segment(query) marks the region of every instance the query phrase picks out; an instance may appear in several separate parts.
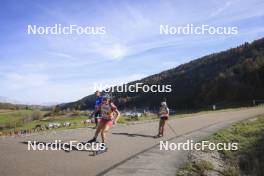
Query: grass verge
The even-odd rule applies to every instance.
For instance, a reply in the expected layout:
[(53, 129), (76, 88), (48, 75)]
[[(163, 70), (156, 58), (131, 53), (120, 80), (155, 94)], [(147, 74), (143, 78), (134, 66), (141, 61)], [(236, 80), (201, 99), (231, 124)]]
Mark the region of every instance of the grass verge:
[[(217, 170), (218, 175), (230, 176), (247, 175), (255, 175), (260, 176), (264, 175), (264, 114), (251, 119), (244, 121), (238, 123), (233, 125), (229, 128), (224, 129), (214, 134), (207, 139), (205, 139), (215, 143), (238, 143), (238, 150), (234, 151), (230, 150), (226, 150), (218, 151), (221, 158), (224, 164), (221, 170)], [(189, 161), (182, 166), (179, 170), (176, 175), (210, 175), (210, 171), (214, 170), (215, 166), (210, 166), (210, 157), (207, 161), (201, 160), (202, 163)], [(208, 152), (207, 150), (203, 152)]]

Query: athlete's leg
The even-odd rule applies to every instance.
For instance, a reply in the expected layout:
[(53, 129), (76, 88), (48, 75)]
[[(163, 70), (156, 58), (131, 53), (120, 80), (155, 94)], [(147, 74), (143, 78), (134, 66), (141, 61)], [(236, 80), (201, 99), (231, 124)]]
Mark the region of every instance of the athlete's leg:
[(162, 121), (161, 124), (161, 134), (163, 137), (165, 123), (165, 120), (160, 120)]
[(97, 138), (99, 134), (102, 130), (104, 126), (104, 123), (98, 123), (98, 125), (96, 129), (94, 137)]
[(95, 118), (95, 126), (96, 128), (98, 124), (98, 120), (96, 116)]
[(99, 123), (96, 129), (94, 137), (92, 139), (87, 142), (89, 143), (96, 142), (96, 140), (98, 136), (102, 129), (103, 125), (103, 123)]
[(158, 137), (161, 133), (161, 118), (159, 122), (158, 135), (157, 135)]
[(98, 125), (98, 121), (99, 123), (98, 118), (100, 115), (101, 114), (97, 111), (94, 116), (95, 123), (95, 127), (94, 127), (95, 129)]
[(102, 143), (105, 143), (106, 141), (106, 134), (107, 132), (110, 128), (110, 126), (106, 124), (105, 123), (104, 127), (102, 127), (101, 135), (102, 139)]

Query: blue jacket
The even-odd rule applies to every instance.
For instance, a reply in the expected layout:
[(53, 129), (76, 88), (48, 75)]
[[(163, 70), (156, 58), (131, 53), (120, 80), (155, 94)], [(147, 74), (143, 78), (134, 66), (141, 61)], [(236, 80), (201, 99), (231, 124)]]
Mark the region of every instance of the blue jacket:
[(97, 96), (99, 97), (96, 97), (95, 105), (95, 109), (97, 109), (101, 106), (103, 98), (102, 96)]

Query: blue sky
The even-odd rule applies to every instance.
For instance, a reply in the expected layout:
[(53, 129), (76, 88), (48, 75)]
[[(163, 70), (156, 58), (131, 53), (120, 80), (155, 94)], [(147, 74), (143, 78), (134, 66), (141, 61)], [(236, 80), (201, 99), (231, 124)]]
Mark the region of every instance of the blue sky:
[[(117, 1), (111, 0), (107, 1), (73, 0), (60, 1), (26, 0), (0, 0), (0, 95), (28, 103), (66, 102), (77, 100), (93, 92), (94, 83), (111, 84), (118, 84), (142, 78), (149, 75), (154, 74), (205, 55), (234, 47), (247, 41), (249, 42), (264, 36), (264, 1), (260, 0), (249, 1), (245, 0), (209, 0), (199, 1), (191, 0), (187, 1), (171, 0), (129, 0)], [(73, 35), (27, 35), (27, 28), (29, 24), (34, 25), (51, 26), (55, 24), (69, 25), (74, 24), (82, 26), (106, 26), (106, 35), (97, 36)], [(187, 24), (199, 25), (204, 24), (215, 26), (238, 26), (238, 35), (159, 35), (159, 24), (166, 24), (176, 26), (183, 26)]]

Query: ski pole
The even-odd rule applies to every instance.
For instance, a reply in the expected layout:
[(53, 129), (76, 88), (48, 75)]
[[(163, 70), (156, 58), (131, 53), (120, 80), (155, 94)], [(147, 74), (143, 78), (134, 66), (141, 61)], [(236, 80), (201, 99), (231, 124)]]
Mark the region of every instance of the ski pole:
[(177, 135), (177, 134), (173, 127), (169, 124), (169, 121), (167, 124), (168, 126), (174, 134), (176, 137)]

